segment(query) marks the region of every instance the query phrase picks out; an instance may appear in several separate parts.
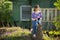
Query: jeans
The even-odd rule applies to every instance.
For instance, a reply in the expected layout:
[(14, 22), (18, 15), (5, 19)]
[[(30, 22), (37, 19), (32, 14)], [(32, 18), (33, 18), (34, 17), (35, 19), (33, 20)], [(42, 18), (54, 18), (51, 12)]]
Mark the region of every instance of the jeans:
[(32, 24), (33, 34), (36, 34), (37, 30), (38, 24), (41, 24), (41, 21), (39, 20), (35, 20), (37, 21), (32, 21)]

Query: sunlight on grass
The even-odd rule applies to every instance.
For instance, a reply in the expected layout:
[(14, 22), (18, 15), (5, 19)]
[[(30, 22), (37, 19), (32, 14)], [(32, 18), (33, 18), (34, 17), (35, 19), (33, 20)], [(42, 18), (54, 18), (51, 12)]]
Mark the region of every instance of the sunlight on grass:
[(6, 29), (6, 33), (0, 37), (0, 38), (4, 38), (13, 37), (19, 37), (24, 35), (28, 35), (32, 33), (27, 29), (23, 29), (19, 27), (13, 27), (11, 28), (4, 28)]
[(43, 39), (48, 40), (49, 39), (50, 40), (50, 38), (46, 35), (43, 34)]
[[(24, 29), (19, 27), (11, 27), (5, 28), (7, 27), (3, 28), (0, 28), (6, 30), (6, 31), (1, 37), (0, 35), (0, 39), (13, 40), (28, 40), (33, 38), (29, 37), (32, 35), (30, 35), (31, 33), (28, 29)], [(54, 37), (51, 36), (55, 34), (57, 35), (60, 34), (60, 31), (49, 31), (50, 37), (47, 36), (46, 31), (43, 31), (43, 39), (46, 40), (54, 40)], [(45, 33), (45, 34), (44, 35), (44, 33)]]

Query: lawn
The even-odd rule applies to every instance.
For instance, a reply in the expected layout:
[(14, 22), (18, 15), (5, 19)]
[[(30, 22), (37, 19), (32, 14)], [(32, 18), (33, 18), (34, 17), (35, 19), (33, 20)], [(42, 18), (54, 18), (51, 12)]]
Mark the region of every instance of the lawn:
[[(28, 29), (24, 29), (19, 27), (3, 27), (3, 28), (0, 28), (0, 40), (32, 40), (31, 32)], [(44, 40), (55, 40), (55, 38), (52, 36), (48, 37), (47, 34), (43, 34), (43, 38)], [(53, 32), (52, 31), (49, 32), (50, 34), (53, 34)], [(56, 37), (56, 40), (57, 40), (58, 37)], [(54, 32), (56, 32), (54, 31)], [(60, 40), (58, 39), (58, 40)], [(56, 33), (55, 34), (56, 34)]]
[[(5, 29), (1, 31), (3, 32), (4, 30), (4, 33), (0, 35), (0, 40), (4, 39), (7, 40), (28, 40), (26, 39), (30, 37), (28, 36), (32, 33), (27, 29), (25, 29), (18, 27), (14, 27), (10, 28), (0, 28), (1, 29)], [(5, 32), (5, 30), (6, 30), (6, 31)]]

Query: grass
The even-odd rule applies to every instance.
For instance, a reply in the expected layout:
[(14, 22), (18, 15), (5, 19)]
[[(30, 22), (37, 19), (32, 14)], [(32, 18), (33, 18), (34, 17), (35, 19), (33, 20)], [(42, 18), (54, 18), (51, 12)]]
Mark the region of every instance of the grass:
[[(18, 27), (10, 27), (6, 28), (8, 27), (2, 27), (4, 28), (0, 28), (1, 29), (5, 29), (2, 31), (6, 30), (4, 34), (1, 36), (0, 35), (0, 40), (31, 40), (33, 39), (29, 36), (31, 36), (31, 32), (27, 29), (25, 29)], [(55, 40), (55, 38), (51, 37), (46, 36), (48, 35), (43, 34), (43, 39), (46, 40), (52, 40), (50, 39)], [(53, 31), (51, 31), (50, 30), (50, 34), (53, 34)], [(57, 34), (59, 33), (54, 31), (56, 35)]]
[[(27, 38), (26, 37), (32, 33), (29, 31), (30, 30), (19, 28), (21, 27), (14, 27), (10, 28), (5, 28), (6, 32), (6, 33), (1, 36), (0, 35), (0, 39), (13, 40), (27, 40)], [(14, 30), (14, 31), (13, 32), (13, 30)]]

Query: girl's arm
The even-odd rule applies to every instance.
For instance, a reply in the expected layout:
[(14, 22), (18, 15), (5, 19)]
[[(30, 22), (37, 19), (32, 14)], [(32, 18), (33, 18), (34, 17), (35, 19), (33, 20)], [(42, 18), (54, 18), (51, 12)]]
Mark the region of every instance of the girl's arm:
[(42, 21), (42, 13), (41, 11), (40, 17), (40, 21)]
[(35, 21), (36, 19), (35, 14), (33, 12), (31, 16), (32, 21)]
[(42, 12), (40, 12), (40, 18), (42, 18)]
[(38, 18), (38, 20), (42, 20), (42, 13), (40, 11)]
[(32, 18), (32, 21), (34, 21), (38, 18)]

